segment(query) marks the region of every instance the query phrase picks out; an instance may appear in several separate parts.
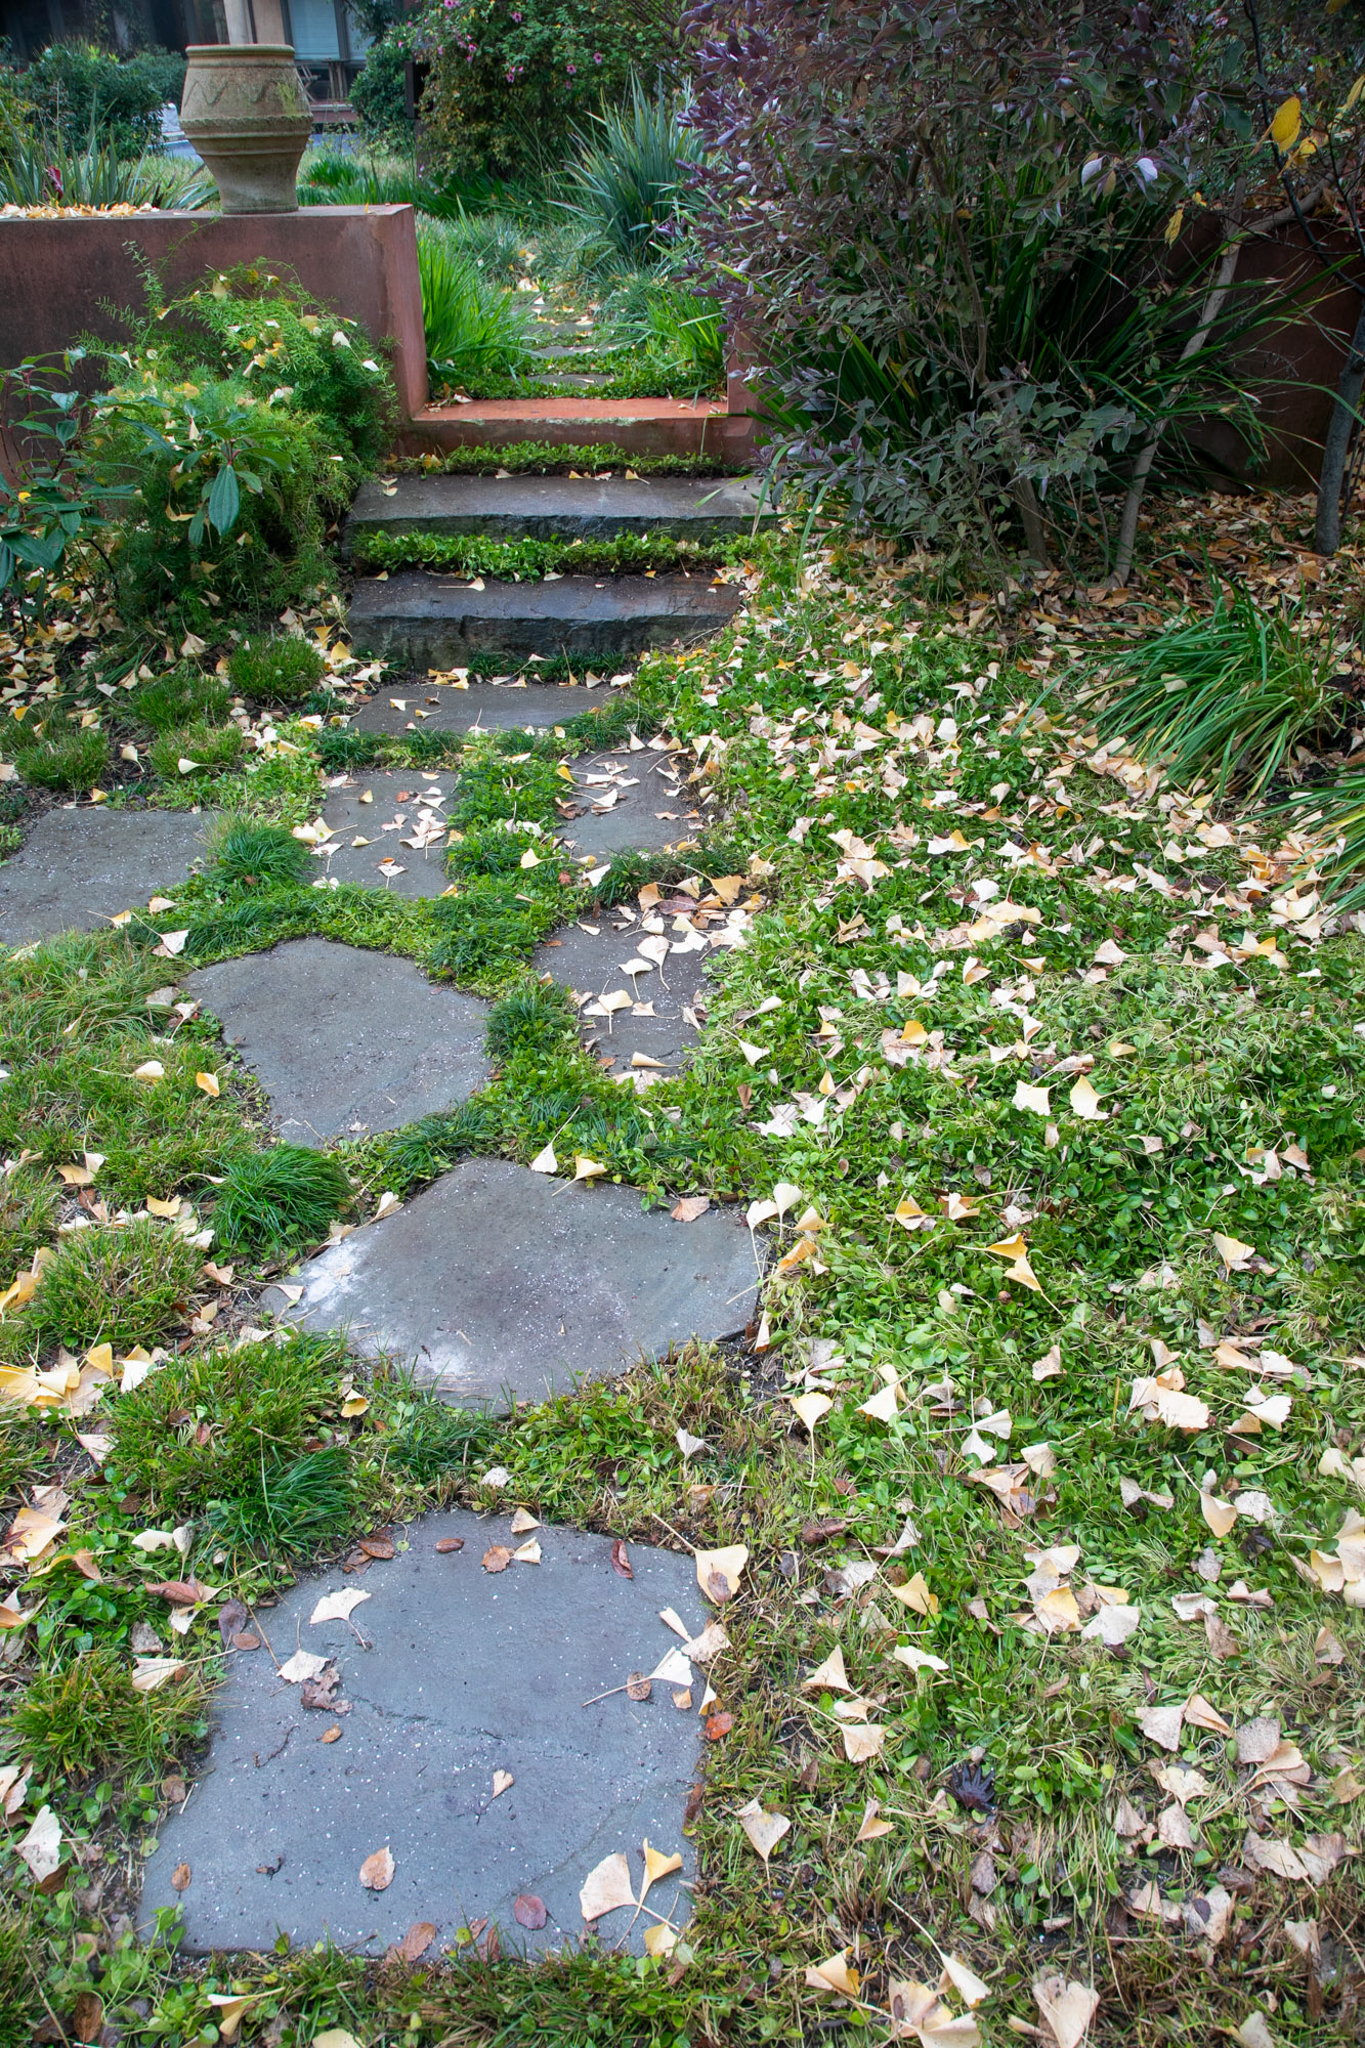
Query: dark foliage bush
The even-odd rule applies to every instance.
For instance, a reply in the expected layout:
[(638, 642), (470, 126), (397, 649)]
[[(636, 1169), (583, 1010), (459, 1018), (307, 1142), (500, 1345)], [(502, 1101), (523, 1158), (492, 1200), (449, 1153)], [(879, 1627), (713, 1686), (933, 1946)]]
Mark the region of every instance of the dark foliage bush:
[(52, 41), (14, 80), (19, 101), (39, 122), (71, 139), (83, 140), (89, 136), (133, 158), (160, 142), (160, 110), (167, 103), (180, 104), (185, 76), (185, 58), (165, 49), (146, 50), (122, 59), (89, 40)]

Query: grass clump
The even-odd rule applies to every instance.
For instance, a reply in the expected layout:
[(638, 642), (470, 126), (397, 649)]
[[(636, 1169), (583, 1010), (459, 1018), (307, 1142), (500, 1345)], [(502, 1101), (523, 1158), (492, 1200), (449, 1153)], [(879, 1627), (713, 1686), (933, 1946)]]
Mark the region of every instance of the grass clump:
[(610, 575), (719, 565), (737, 558), (748, 544), (732, 540), (706, 544), (665, 535), (623, 534), (608, 539), (542, 540), (531, 538), (502, 541), (478, 535), (414, 532), (395, 534), (377, 532), (356, 537), (357, 566), (384, 569), (421, 566), (463, 575), (478, 575), (526, 581), (543, 579), (547, 573)]
[(131, 714), (159, 735), (167, 734), (178, 728), (204, 723), (216, 726), (226, 719), (229, 707), (229, 691), (220, 678), (188, 667), (180, 667), (161, 677), (143, 684), (130, 695), (128, 703)]
[(24, 781), (58, 792), (80, 792), (96, 786), (108, 767), (110, 752), (108, 738), (96, 728), (63, 730), (59, 728), (44, 735), (40, 741), (16, 749), (15, 764)]
[(7, 1731), (38, 1772), (85, 1782), (98, 1774), (129, 1777), (158, 1771), (204, 1732), (203, 1693), (194, 1682), (172, 1683), (146, 1695), (133, 1689), (126, 1658), (106, 1642), (97, 1641), (82, 1653), (39, 1669), (6, 1720)]
[(1095, 720), (1102, 740), (1124, 740), (1139, 760), (1160, 762), (1175, 783), (1185, 786), (1210, 776), (1219, 795), (1234, 786), (1259, 795), (1290, 757), (1296, 744), (1316, 734), (1328, 719), (1330, 654), (1326, 646), (1315, 647), (1290, 617), (1264, 615), (1245, 591), (1239, 591), (1229, 605), (1220, 592), (1211, 617), (1181, 622), (1124, 651), (1118, 666), (1121, 687)]
[(326, 672), (326, 661), (319, 647), (298, 635), (282, 634), (246, 641), (230, 656), (228, 666), (233, 685), (242, 695), (262, 702), (290, 705), (301, 703), (316, 689)]
[(498, 1433), (496, 1423), (489, 1417), (467, 1409), (456, 1408), (418, 1390), (411, 1402), (399, 1403), (391, 1419), (386, 1450), (386, 1465), (421, 1486), (435, 1485), (489, 1450)]
[(219, 1242), (229, 1252), (275, 1254), (325, 1237), (329, 1223), (348, 1205), (351, 1189), (343, 1168), (331, 1155), (300, 1146), (282, 1144), (238, 1158), (230, 1165), (218, 1192), (212, 1218)]
[(516, 295), (487, 274), (476, 260), (452, 244), (434, 224), (423, 223), (418, 232), (418, 252), (428, 361), (433, 379), (443, 386), (461, 385), (477, 378), (514, 376), (530, 367), (532, 359), (528, 342), (526, 313)]
[[(339, 1384), (347, 1363), (345, 1345), (336, 1337), (298, 1336), (282, 1344), (267, 1341), (170, 1360), (117, 1405), (109, 1482), (146, 1495), (151, 1511), (176, 1520), (202, 1519), (232, 1546), (302, 1555), (341, 1538), (349, 1524), (359, 1495), (346, 1444), (319, 1441), (339, 1410)], [(201, 1424), (211, 1426), (201, 1442)]]
[(35, 1172), (31, 1165), (15, 1168), (0, 1178), (0, 1281), (7, 1285), (18, 1270), (29, 1266), (36, 1249), (51, 1238), (56, 1229), (58, 1202), (56, 1184), (42, 1171)]
[(233, 724), (215, 725), (202, 722), (172, 730), (158, 738), (149, 751), (149, 759), (156, 774), (164, 780), (173, 783), (212, 775), (235, 766), (241, 754), (243, 742), (240, 730)]
[(554, 984), (530, 979), (498, 1000), (490, 1010), (487, 1029), (488, 1051), (495, 1060), (503, 1061), (520, 1052), (547, 1054), (559, 1049), (574, 1032), (574, 1013), (563, 990)]
[(311, 863), (307, 846), (283, 827), (236, 820), (224, 825), (211, 847), (213, 874), (224, 882), (244, 888), (279, 887), (305, 880)]
[(502, 470), (512, 474), (594, 474), (604, 471), (631, 471), (637, 476), (674, 476), (708, 478), (745, 473), (746, 466), (703, 456), (667, 455), (658, 456), (636, 455), (613, 443), (568, 446), (526, 440), (503, 447), (473, 446), (400, 459), (395, 466), (399, 472), (424, 474), (495, 475)]
[(11, 1326), (18, 1344), (46, 1349), (58, 1343), (77, 1353), (106, 1340), (118, 1351), (158, 1341), (183, 1318), (199, 1280), (203, 1254), (172, 1226), (153, 1218), (137, 1218), (124, 1227), (96, 1226), (68, 1235), (44, 1270), (33, 1300)]

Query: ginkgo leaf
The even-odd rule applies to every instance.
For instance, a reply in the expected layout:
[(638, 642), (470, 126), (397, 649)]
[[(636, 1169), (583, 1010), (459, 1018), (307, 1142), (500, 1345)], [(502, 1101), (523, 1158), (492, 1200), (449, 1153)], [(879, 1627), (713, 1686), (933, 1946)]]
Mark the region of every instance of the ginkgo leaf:
[(1200, 1490), (1200, 1507), (1204, 1520), (1215, 1535), (1221, 1539), (1229, 1534), (1237, 1522), (1238, 1512), (1236, 1505), (1209, 1492)]
[(545, 1174), (556, 1174), (558, 1170), (558, 1161), (552, 1144), (547, 1144), (530, 1163), (530, 1171)]
[(732, 1545), (709, 1551), (697, 1551), (694, 1555), (697, 1582), (703, 1594), (714, 1601), (721, 1602), (734, 1597), (749, 1557), (748, 1546)]
[(865, 1724), (845, 1724), (841, 1729), (846, 1757), (850, 1762), (863, 1763), (880, 1756), (889, 1730), (884, 1726)]
[(326, 1621), (335, 1620), (347, 1621), (355, 1607), (372, 1597), (368, 1592), (358, 1589), (344, 1589), (324, 1596), (317, 1602), (310, 1616), (310, 1624), (316, 1625)]
[(1081, 1076), (1074, 1083), (1069, 1092), (1069, 1101), (1072, 1111), (1083, 1120), (1094, 1121), (1106, 1120), (1109, 1113), (1100, 1106), (1100, 1100), (1088, 1078)]
[(1026, 1110), (1042, 1116), (1050, 1115), (1050, 1088), (1031, 1085), (1021, 1081), (1017, 1082), (1013, 1099), (1013, 1106), (1017, 1109)]
[(819, 1964), (808, 1966), (805, 1975), (806, 1984), (812, 1988), (836, 1992), (851, 2000), (858, 2000), (860, 1980), (858, 1971), (847, 1963), (848, 1950), (844, 1949)]
[(164, 1078), (165, 1069), (161, 1062), (153, 1059), (143, 1063), (133, 1070), (133, 1078), (146, 1083), (153, 1083)]
[(792, 1183), (779, 1182), (772, 1191), (772, 1197), (779, 1220), (784, 1219), (787, 1212), (796, 1202), (802, 1199), (802, 1190)]
[(950, 1953), (942, 1957), (943, 1970), (965, 2004), (972, 2008), (985, 2001), (992, 1994), (989, 1986), (955, 1955)]
[(930, 1590), (922, 1572), (916, 1572), (905, 1584), (889, 1586), (887, 1590), (896, 1598), (916, 1612), (926, 1617), (931, 1617), (939, 1612), (939, 1603), (936, 1596)]
[(891, 1654), (894, 1659), (914, 1671), (925, 1669), (937, 1672), (947, 1672), (950, 1667), (945, 1660), (931, 1653), (924, 1651), (913, 1645), (897, 1646)]
[(646, 1837), (642, 1845), (642, 1853), (645, 1865), (645, 1875), (639, 1895), (639, 1903), (642, 1904), (652, 1884), (682, 1868), (682, 1857), (680, 1852), (667, 1853), (653, 1848)]
[(737, 1817), (748, 1839), (767, 1867), (772, 1853), (783, 1838), (791, 1831), (791, 1821), (786, 1815), (765, 1811), (756, 1797), (738, 1811)]
[(1232, 1237), (1213, 1231), (1212, 1240), (1229, 1272), (1248, 1270), (1250, 1260), (1256, 1256), (1255, 1248)]
[(898, 1418), (898, 1382), (888, 1385), (859, 1405), (859, 1412), (879, 1421), (890, 1423)]
[(327, 1657), (314, 1654), (298, 1649), (290, 1659), (279, 1667), (279, 1676), (288, 1684), (300, 1684), (319, 1675), (329, 1661)]
[(810, 1392), (792, 1398), (791, 1406), (806, 1428), (808, 1435), (813, 1435), (816, 1424), (834, 1405), (829, 1395), (817, 1392)]
[(580, 1906), (584, 1921), (593, 1922), (606, 1914), (625, 1907), (634, 1907), (638, 1904), (633, 1890), (627, 1857), (618, 1852), (603, 1859), (589, 1874), (580, 1890)]
[(841, 1646), (836, 1645), (827, 1658), (802, 1681), (802, 1689), (827, 1689), (853, 1693), (854, 1689), (848, 1680)]
[(573, 1177), (575, 1182), (589, 1182), (606, 1174), (609, 1170), (606, 1166), (596, 1162), (584, 1155), (575, 1155), (575, 1169)]
[(197, 1073), (195, 1078), (197, 1088), (211, 1098), (218, 1098), (221, 1092), (219, 1083), (216, 1075), (206, 1071)]
[(1077, 1981), (1066, 1981), (1059, 1975), (1046, 1975), (1035, 1980), (1033, 1986), (1034, 1998), (1055, 2039), (1058, 2048), (1081, 2048), (1100, 1999), (1094, 1989)]
[(879, 1803), (875, 1800), (870, 1800), (865, 1803), (863, 1815), (858, 1831), (854, 1838), (856, 1844), (882, 1837), (895, 1831), (894, 1823), (879, 1818)]
[(1302, 125), (1302, 104), (1298, 96), (1290, 96), (1279, 105), (1269, 125), (1268, 135), (1278, 149), (1284, 151), (1290, 149), (1298, 139)]

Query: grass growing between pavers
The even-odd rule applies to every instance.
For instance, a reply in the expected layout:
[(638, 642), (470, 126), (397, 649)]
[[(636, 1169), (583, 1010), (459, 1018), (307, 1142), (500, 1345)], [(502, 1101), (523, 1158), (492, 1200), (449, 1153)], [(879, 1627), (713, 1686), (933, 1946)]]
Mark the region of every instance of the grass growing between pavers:
[[(892, 1981), (939, 1981), (938, 1944), (989, 1983), (976, 2022), (991, 2044), (1040, 2019), (1031, 1986), (1045, 1970), (1099, 1992), (1094, 2042), (1207, 2041), (1259, 2009), (1283, 2044), (1346, 2038), (1358, 2023), (1361, 1935), (1353, 1862), (1363, 1729), (1360, 1617), (1307, 1576), (1355, 1502), (1365, 1420), (1359, 1113), (1365, 961), (1355, 930), (1336, 930), (1263, 821), (1226, 819), (1098, 754), (1056, 695), (902, 604), (887, 579), (851, 563), (768, 589), (712, 649), (647, 665), (649, 719), (695, 750), (695, 789), (724, 827), (724, 855), (659, 879), (736, 873), (766, 900), (720, 977), (692, 1067), (637, 1098), (604, 1081), (577, 1046), (570, 1009), (524, 976), (533, 936), (590, 899), (542, 868), (487, 873), (507, 816), (542, 821), (560, 740), (501, 735), (464, 753), (465, 865), (451, 909), (206, 871), (167, 912), (118, 934), (42, 947), (0, 975), (5, 1155), (30, 1147), (0, 1220), (17, 1258), (62, 1248), (1, 1329), (22, 1331), (91, 1209), (184, 1196), (195, 1213), (139, 1223), (149, 1247), (213, 1224), (216, 1179), (269, 1146), (258, 1104), (203, 1022), (145, 1004), (189, 965), (309, 930), (435, 963), (454, 930), (492, 1012), (493, 1083), (451, 1115), (335, 1149), (361, 1216), (384, 1189), (405, 1197), (468, 1152), (585, 1154), (648, 1194), (767, 1201), (777, 1266), (748, 1348), (684, 1356), (499, 1422), (457, 1415), (312, 1339), (229, 1348), (188, 1320), (240, 1283), (214, 1280), (166, 1305), (147, 1264), (148, 1337), (175, 1355), (80, 1418), (20, 1411), (0, 1437), (9, 1508), (46, 1483), (69, 1494), (61, 1536), (12, 1582), (33, 1619), (0, 1635), (6, 1755), (35, 1769), (9, 1838), (47, 1801), (62, 1818), (66, 1861), (42, 1895), (12, 1853), (0, 1980), (26, 2024), (92, 1997), (130, 2042), (213, 2040), (210, 1995), (253, 1994), (241, 2038), (298, 2043), (339, 2024), (365, 2042), (881, 2040)], [(670, 1959), (634, 1964), (590, 1953), (529, 1971), (464, 1949), (413, 1968), (319, 1953), (190, 1966), (117, 1930), (141, 1847), (204, 1722), (218, 1598), (268, 1599), (298, 1562), (440, 1497), (527, 1507), (637, 1540), (750, 1547), (708, 1715), (697, 1915)], [(184, 1679), (108, 1709), (119, 1747), (63, 1776), (74, 1666), (127, 1676), (139, 1622), (190, 1667)], [(316, 729), (287, 727), (295, 746), (240, 782), (243, 815), (301, 823), (317, 809)], [(41, 1367), (104, 1341), (103, 1295), (86, 1287), (44, 1340)], [(219, 1589), (182, 1643), (147, 1584), (183, 1574)], [(792, 1823), (764, 1871), (736, 1815), (750, 1799)], [(622, 859), (599, 887), (629, 903), (656, 870)], [(185, 1556), (132, 1548), (144, 1528), (189, 1529)], [(850, 1690), (802, 1683), (840, 1646)], [(107, 1436), (101, 1477), (73, 1432)], [(103, 1153), (86, 1188), (52, 1175)], [(156, 958), (157, 939), (189, 927), (179, 956)], [(890, 1831), (857, 1840), (870, 1799)], [(246, 1453), (268, 1435), (269, 1485)]]

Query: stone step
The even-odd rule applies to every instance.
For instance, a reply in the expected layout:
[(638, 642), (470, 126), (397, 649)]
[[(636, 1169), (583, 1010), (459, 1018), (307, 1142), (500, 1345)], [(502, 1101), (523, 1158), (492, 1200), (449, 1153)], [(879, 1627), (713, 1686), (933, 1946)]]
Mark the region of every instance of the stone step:
[(667, 398), (610, 399), (585, 397), (491, 399), (425, 407), (407, 422), (399, 437), (397, 453), (419, 455), (434, 449), (479, 446), (499, 447), (526, 441), (550, 442), (567, 448), (608, 442), (632, 454), (679, 454), (737, 463), (752, 460), (756, 421), (746, 413), (729, 413), (726, 400)]
[(704, 542), (750, 532), (756, 519), (772, 517), (758, 479), (752, 477), (628, 479), (555, 476), (470, 477), (435, 475), (400, 477), (390, 496), (377, 482), (361, 485), (345, 527), (342, 546), (349, 555), (361, 536), (404, 533), (481, 534), (492, 539), (606, 539), (625, 534), (651, 534)]
[(741, 602), (742, 592), (733, 585), (714, 584), (704, 575), (627, 575), (596, 580), (588, 576), (564, 576), (552, 581), (488, 582), (482, 590), (455, 576), (416, 571), (358, 581), (348, 617), (354, 651), (411, 668), (450, 669), (481, 653), (597, 658), (628, 654), (700, 638), (725, 626)]

